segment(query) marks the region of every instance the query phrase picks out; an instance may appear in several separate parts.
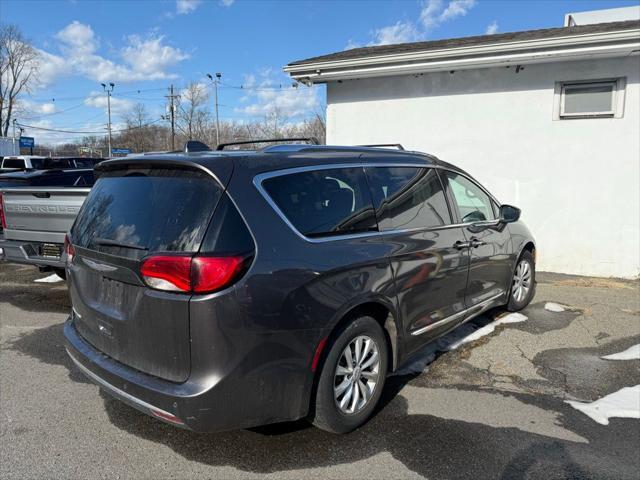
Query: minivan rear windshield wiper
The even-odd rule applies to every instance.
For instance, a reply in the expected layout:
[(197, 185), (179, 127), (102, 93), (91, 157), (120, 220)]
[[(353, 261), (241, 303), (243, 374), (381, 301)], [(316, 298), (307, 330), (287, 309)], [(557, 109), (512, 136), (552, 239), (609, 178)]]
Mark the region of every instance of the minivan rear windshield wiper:
[(133, 249), (142, 250), (148, 250), (148, 248), (143, 246), (122, 242), (114, 240), (99, 238), (94, 238), (93, 241), (99, 245), (114, 246)]

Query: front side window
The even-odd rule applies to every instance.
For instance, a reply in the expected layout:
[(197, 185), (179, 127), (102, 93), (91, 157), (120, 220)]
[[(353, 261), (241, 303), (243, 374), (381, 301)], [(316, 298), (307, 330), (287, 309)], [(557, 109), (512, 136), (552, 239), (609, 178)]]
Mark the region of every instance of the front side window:
[(319, 237), (335, 235), (359, 233), (378, 230), (370, 195), (362, 167), (352, 168), (318, 170), (282, 175), (265, 179), (262, 183), (264, 189), (291, 224), (302, 234), (309, 237)]
[(366, 171), (373, 197), (379, 224), (381, 231), (437, 227), (450, 224), (451, 220), (442, 186), (435, 170), (426, 168), (410, 167), (368, 167)]
[(463, 176), (454, 172), (447, 171), (446, 176), (450, 189), (458, 208), (462, 222), (465, 223), (494, 220), (496, 217), (492, 205), (492, 200), (480, 187), (470, 180)]

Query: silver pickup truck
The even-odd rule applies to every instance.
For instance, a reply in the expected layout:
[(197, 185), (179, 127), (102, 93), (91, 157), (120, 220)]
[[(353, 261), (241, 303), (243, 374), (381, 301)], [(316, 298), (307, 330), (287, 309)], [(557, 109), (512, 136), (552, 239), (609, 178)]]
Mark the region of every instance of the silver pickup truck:
[(7, 188), (0, 190), (0, 219), (2, 223), (4, 239), (0, 234), (0, 259), (8, 262), (30, 264), (51, 269), (63, 275), (65, 262), (63, 251), (65, 234), (69, 231), (81, 206), (91, 188), (63, 187), (41, 187), (39, 188)]

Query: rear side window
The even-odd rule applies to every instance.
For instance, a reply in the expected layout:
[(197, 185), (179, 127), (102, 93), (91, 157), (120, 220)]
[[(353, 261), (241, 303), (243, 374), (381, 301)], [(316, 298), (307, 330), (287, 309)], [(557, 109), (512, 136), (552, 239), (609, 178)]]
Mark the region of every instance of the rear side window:
[(25, 168), (25, 161), (22, 159), (4, 159), (2, 165), (3, 168)]
[(451, 224), (451, 218), (441, 183), (435, 170), (426, 168), (406, 167), (367, 167), (366, 172), (374, 199), (379, 225), (381, 231), (407, 229), (412, 229), (436, 227)]
[(158, 169), (148, 168), (123, 171), (107, 172), (98, 179), (86, 200), (72, 230), (73, 243), (81, 247), (130, 258), (141, 258), (150, 252), (196, 252), (199, 248), (211, 217), (223, 189), (209, 176), (200, 172), (181, 169)]
[(344, 234), (358, 233), (378, 230), (370, 194), (362, 168), (327, 169), (283, 175), (266, 179), (262, 183), (265, 190), (292, 225), (302, 234), (311, 237), (319, 237)]
[(43, 169), (45, 160), (44, 158), (32, 158), (31, 161), (31, 165), (33, 169)]
[(245, 223), (237, 209), (227, 194), (223, 194), (212, 218), (200, 249), (201, 253), (220, 255), (244, 255), (253, 253), (255, 248), (253, 239)]

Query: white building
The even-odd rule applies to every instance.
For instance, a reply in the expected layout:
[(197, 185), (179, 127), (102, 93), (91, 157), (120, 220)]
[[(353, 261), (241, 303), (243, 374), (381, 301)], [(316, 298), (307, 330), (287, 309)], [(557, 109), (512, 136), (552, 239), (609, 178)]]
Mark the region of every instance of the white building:
[[(640, 21), (632, 20), (548, 29), (425, 42), (360, 48), (291, 63), (284, 68), (294, 79), (306, 83), (327, 83), (327, 143), (343, 145), (401, 143), (407, 149), (429, 152), (468, 171), (492, 191), (502, 202), (516, 205), (523, 209), (522, 217), (538, 240), (538, 270), (587, 275), (637, 278), (640, 272)], [(589, 18), (575, 13), (572, 18)]]

